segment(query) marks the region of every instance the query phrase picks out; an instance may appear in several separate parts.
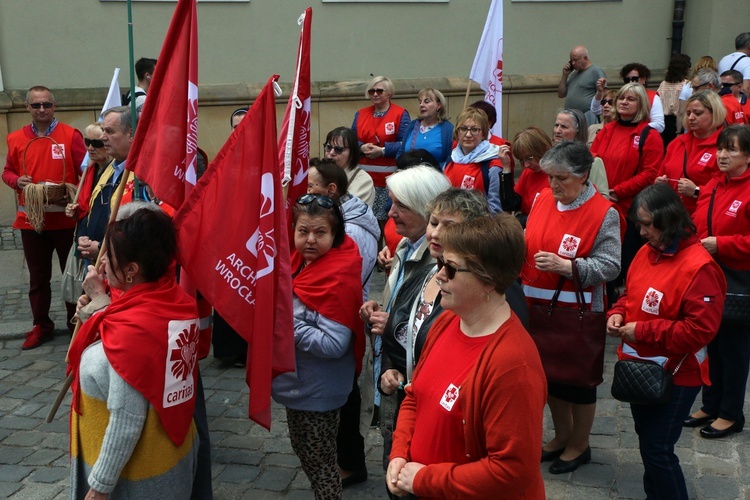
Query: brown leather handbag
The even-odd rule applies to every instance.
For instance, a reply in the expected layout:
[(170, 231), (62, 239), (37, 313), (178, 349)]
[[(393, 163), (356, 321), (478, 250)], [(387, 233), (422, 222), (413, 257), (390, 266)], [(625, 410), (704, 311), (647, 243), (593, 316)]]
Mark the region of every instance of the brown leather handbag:
[(593, 312), (585, 301), (576, 263), (573, 261), (572, 271), (577, 307), (559, 307), (557, 302), (566, 278), (562, 276), (551, 302), (547, 304), (531, 304), (529, 312), (530, 333), (537, 347), (547, 379), (552, 382), (588, 388), (594, 388), (603, 382), (604, 353), (606, 341), (606, 316), (604, 312)]

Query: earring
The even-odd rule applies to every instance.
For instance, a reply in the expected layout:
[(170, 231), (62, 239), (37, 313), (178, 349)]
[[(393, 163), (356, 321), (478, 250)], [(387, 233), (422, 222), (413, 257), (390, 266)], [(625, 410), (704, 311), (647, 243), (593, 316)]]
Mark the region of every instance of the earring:
[(126, 278), (126, 283), (130, 283), (129, 284), (133, 282), (133, 280), (132, 275), (127, 275)]

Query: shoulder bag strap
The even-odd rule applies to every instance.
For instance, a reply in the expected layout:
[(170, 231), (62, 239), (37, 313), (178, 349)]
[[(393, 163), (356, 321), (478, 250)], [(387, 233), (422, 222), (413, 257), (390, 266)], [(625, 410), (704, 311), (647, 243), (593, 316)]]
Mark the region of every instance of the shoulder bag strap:
[(746, 57), (748, 57), (747, 55), (743, 55), (738, 58), (737, 58), (731, 67), (729, 71), (734, 70), (735, 66), (737, 65), (739, 61)]
[(707, 218), (707, 223), (708, 235), (713, 237), (712, 224), (712, 215), (715, 195), (718, 188), (718, 184), (716, 184), (713, 189), (712, 192), (709, 204)]
[(688, 154), (687, 153), (687, 149), (684, 150), (683, 161), (683, 174), (684, 178), (689, 179), (689, 178), (686, 167)]
[(652, 128), (650, 126), (646, 126), (641, 132), (638, 146), (638, 160), (635, 171), (634, 170), (633, 177), (637, 174), (640, 168), (642, 163), (643, 149), (647, 138), (649, 133)]

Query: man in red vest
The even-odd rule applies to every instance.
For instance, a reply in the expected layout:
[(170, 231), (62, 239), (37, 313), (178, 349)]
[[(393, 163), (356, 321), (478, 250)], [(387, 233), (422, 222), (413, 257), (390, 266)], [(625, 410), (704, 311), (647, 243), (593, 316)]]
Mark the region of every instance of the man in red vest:
[[(33, 329), (27, 333), (22, 349), (33, 349), (52, 339), (54, 324), (49, 315), (51, 295), (52, 254), (56, 250), (61, 270), (63, 270), (73, 241), (75, 220), (65, 216), (65, 202), (45, 204), (43, 210), (43, 223), (40, 231), (35, 230), (29, 222), (24, 188), (30, 184), (50, 183), (57, 184), (77, 184), (80, 174), (80, 167), (86, 152), (81, 132), (72, 127), (57, 121), (55, 115), (56, 102), (51, 90), (42, 86), (34, 86), (26, 93), (25, 106), (32, 119), (31, 124), (7, 135), (8, 152), (2, 178), (5, 183), (18, 193), (18, 211), (13, 227), (21, 231), (24, 255), (29, 269), (30, 279), (29, 297), (33, 319)], [(68, 328), (72, 331), (70, 320), (75, 312), (75, 304), (66, 304), (68, 317)]]

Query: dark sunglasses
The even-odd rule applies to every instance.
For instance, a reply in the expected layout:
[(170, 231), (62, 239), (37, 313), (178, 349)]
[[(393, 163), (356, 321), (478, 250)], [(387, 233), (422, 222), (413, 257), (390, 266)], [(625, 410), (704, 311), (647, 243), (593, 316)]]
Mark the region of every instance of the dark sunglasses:
[(612, 105), (614, 101), (612, 100), (614, 99), (602, 99), (600, 102), (601, 105), (604, 106), (606, 104)]
[(625, 84), (633, 82), (637, 82), (639, 78), (639, 76), (634, 76), (630, 77), (624, 77), (623, 80)]
[(730, 88), (736, 85), (738, 85), (742, 83), (740, 82), (733, 83), (729, 82), (725, 82), (721, 84), (722, 88)]
[(327, 196), (321, 195), (310, 194), (306, 194), (298, 197), (297, 203), (301, 205), (307, 205), (315, 202), (321, 207), (327, 209), (331, 208), (335, 205), (335, 201), (331, 198)]
[(329, 154), (332, 150), (338, 155), (342, 154), (348, 148), (339, 146), (334, 146), (327, 143), (325, 144), (324, 145), (324, 151)]
[(379, 88), (372, 88), (368, 90), (368, 95), (371, 96), (376, 95), (374, 94), (381, 95), (384, 93), (385, 89)]
[(90, 146), (96, 149), (105, 147), (104, 146), (104, 142), (102, 140), (98, 139), (92, 139), (84, 138), (84, 140), (86, 147)]
[(45, 109), (51, 109), (54, 105), (54, 103), (50, 102), (45, 102), (41, 103), (29, 103), (29, 106), (33, 109), (37, 109), (37, 110), (43, 107)]
[(437, 264), (438, 272), (445, 267), (446, 275), (450, 281), (451, 280), (454, 279), (457, 272), (473, 272), (469, 269), (463, 268), (459, 268), (455, 267), (450, 264), (446, 263), (442, 258), (437, 258)]

